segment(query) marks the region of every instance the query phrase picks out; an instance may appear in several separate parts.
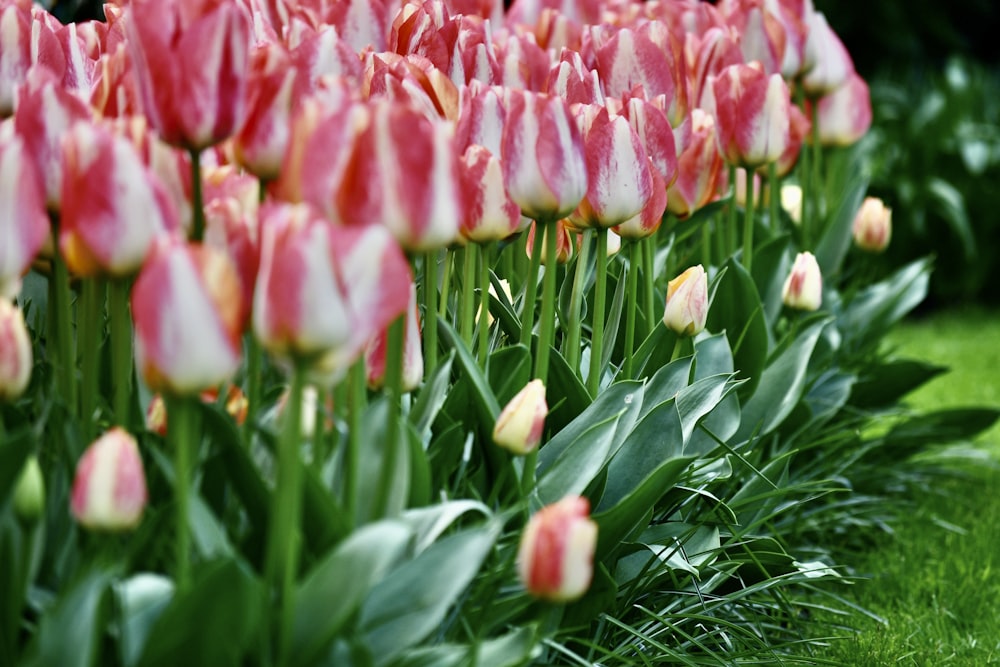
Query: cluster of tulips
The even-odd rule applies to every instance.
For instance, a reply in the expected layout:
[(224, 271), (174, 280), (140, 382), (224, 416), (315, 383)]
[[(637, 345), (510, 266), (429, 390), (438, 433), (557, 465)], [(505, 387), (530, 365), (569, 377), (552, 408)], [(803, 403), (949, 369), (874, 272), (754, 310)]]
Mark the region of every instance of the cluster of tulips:
[[(706, 270), (693, 265), (668, 284), (663, 318), (652, 301), (657, 232), (665, 218), (683, 221), (731, 195), (706, 229), (701, 252), (706, 266), (735, 252), (751, 268), (755, 210), (770, 207), (770, 224), (792, 218), (805, 249), (817, 240), (819, 147), (856, 143), (872, 123), (869, 93), (841, 42), (809, 0), (611, 0), (517, 0), (508, 10), (497, 0), (117, 0), (105, 5), (106, 21), (63, 25), (29, 0), (2, 0), (0, 8), (0, 295), (0, 399), (13, 400), (28, 383), (32, 348), (16, 300), (29, 267), (49, 277), (45, 354), (55, 370), (53, 387), (94, 443), (79, 461), (71, 511), (87, 527), (114, 530), (135, 526), (147, 501), (141, 454), (131, 434), (145, 428), (166, 434), (175, 453), (178, 586), (190, 580), (187, 516), (198, 426), (194, 404), (220, 396), (248, 433), (261, 426), (261, 369), (270, 359), (290, 376), (278, 449), (267, 565), (281, 606), (296, 558), (302, 427), (307, 386), (346, 402), (345, 508), (362, 494), (381, 494), (392, 479), (359, 480), (360, 410), (367, 388), (389, 394), (389, 438), (395, 437), (403, 395), (420, 387), (449, 345), (462, 345), (484, 364), (494, 335), (492, 302), (520, 308), (520, 342), (534, 348), (534, 381), (501, 413), (493, 438), (531, 465), (543, 432), (550, 350), (559, 349), (594, 397), (616, 377), (631, 377), (635, 338), (661, 321), (684, 338), (703, 330), (709, 303)], [(524, 585), (539, 596), (565, 600), (586, 591), (596, 535), (584, 498), (573, 496), (536, 513), (526, 529), (519, 559)], [(628, 257), (623, 363), (609, 370), (603, 357), (608, 256), (619, 250)], [(804, 250), (784, 285), (785, 304), (808, 311), (819, 308), (822, 290), (817, 260)], [(889, 212), (874, 199), (857, 215), (857, 244), (878, 252), (889, 240)], [(556, 268), (577, 257), (566, 319), (556, 317)], [(111, 396), (99, 401), (97, 348), (107, 328), (111, 351)], [(597, 271), (589, 319), (581, 303), (590, 269)], [(20, 479), (26, 490), (42, 482), (33, 459)], [(139, 404), (135, 373), (157, 397)], [(737, 237), (736, 201), (746, 209), (742, 242)], [(438, 337), (450, 324), (458, 336), (453, 342)]]

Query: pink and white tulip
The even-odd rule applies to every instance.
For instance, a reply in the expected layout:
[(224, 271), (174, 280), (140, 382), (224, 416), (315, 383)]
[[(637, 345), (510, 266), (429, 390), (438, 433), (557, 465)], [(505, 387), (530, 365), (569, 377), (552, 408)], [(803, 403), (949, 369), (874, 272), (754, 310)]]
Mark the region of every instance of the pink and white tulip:
[(49, 233), (49, 222), (45, 209), (44, 193), (36, 172), (30, 164), (32, 159), (21, 137), (12, 134), (0, 140), (0, 297), (14, 297), (20, 290), (20, 280), (42, 247)]
[(531, 381), (510, 400), (498, 416), (492, 435), (494, 443), (516, 455), (525, 455), (537, 448), (543, 435), (545, 418), (548, 412), (548, 407), (545, 396), (546, 388), (540, 378)]
[[(401, 386), (402, 392), (412, 392), (420, 386), (424, 373), (424, 367), (421, 340), (421, 327), (418, 310), (416, 284), (411, 284), (407, 315), (404, 324)], [(377, 390), (385, 385), (388, 336), (388, 329), (384, 329), (377, 334), (367, 347), (365, 357), (368, 385), (370, 389)]]
[(511, 199), (504, 186), (502, 167), (498, 158), (482, 146), (472, 145), (466, 151), (461, 160), (462, 188), (465, 201), (465, 213), (462, 224), (462, 236), (473, 243), (486, 243), (502, 240), (517, 232), (520, 225), (520, 210), (516, 203)]
[(598, 526), (589, 516), (589, 501), (579, 496), (569, 496), (543, 508), (532, 516), (522, 534), (517, 557), (517, 566), (521, 581), (531, 596), (554, 602), (567, 602), (580, 598), (589, 589), (593, 574), (593, 560), (597, 542)]
[(143, 466), (136, 439), (121, 428), (114, 428), (103, 435), (89, 446), (77, 464), (71, 495), (71, 510), (76, 521), (88, 529), (112, 532), (130, 530), (138, 525), (147, 502), (147, 488)]
[(768, 75), (757, 65), (733, 65), (726, 68), (711, 81), (713, 104), (711, 108), (716, 120), (718, 149), (728, 164), (748, 168), (754, 168), (777, 160), (786, 149), (789, 139), (790, 100), (788, 86), (779, 74)]
[(30, 379), (33, 362), (32, 345), (21, 311), (5, 298), (0, 297), (0, 401), (12, 401), (21, 396), (27, 387)]
[(854, 220), (852, 230), (855, 244), (862, 250), (876, 253), (883, 252), (889, 244), (891, 237), (891, 211), (880, 198), (872, 197), (866, 197)]
[(870, 128), (872, 123), (872, 111), (869, 87), (859, 75), (853, 72), (841, 86), (818, 100), (817, 117), (819, 140), (821, 144), (827, 146), (849, 146), (860, 140)]
[(665, 311), (663, 317), (664, 324), (680, 336), (695, 336), (705, 328), (708, 310), (708, 284), (706, 272), (700, 264), (688, 269), (668, 283)]
[(799, 252), (796, 257), (792, 268), (783, 286), (782, 296), (784, 305), (797, 310), (814, 311), (820, 307), (822, 302), (822, 280), (821, 271), (815, 256), (809, 252)]
[(717, 148), (716, 125), (714, 117), (701, 109), (693, 109), (689, 119), (678, 129), (678, 175), (676, 180), (668, 189), (667, 210), (680, 218), (684, 218), (719, 197), (719, 193), (725, 183), (724, 162)]

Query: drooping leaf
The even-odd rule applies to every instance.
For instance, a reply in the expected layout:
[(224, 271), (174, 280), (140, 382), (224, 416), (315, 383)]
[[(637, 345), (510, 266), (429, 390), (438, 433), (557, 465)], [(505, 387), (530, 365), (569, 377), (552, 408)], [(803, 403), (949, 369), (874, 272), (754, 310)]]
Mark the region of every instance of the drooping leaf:
[(947, 367), (916, 360), (898, 359), (875, 364), (870, 364), (865, 367), (861, 376), (852, 387), (850, 399), (851, 404), (864, 408), (875, 408), (893, 404), (935, 377), (947, 371)]
[(742, 264), (731, 258), (725, 266), (725, 274), (719, 279), (717, 291), (708, 313), (707, 329), (714, 332), (725, 332), (733, 354), (735, 369), (741, 379), (748, 380), (741, 390), (741, 396), (748, 396), (755, 388), (767, 359), (768, 351), (768, 329), (763, 306), (755, 283)]

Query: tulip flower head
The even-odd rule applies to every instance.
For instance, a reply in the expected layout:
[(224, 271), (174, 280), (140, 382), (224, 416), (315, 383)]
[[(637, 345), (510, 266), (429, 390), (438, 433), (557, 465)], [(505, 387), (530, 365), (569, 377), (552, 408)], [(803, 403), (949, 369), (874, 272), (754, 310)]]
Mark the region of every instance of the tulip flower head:
[(45, 208), (44, 192), (34, 169), (26, 167), (32, 158), (25, 144), (17, 135), (0, 139), (0, 298), (6, 297), (13, 298), (20, 290), (20, 280), (43, 245), (49, 232), (49, 223)]
[(596, 547), (598, 527), (589, 517), (589, 503), (587, 499), (579, 496), (567, 496), (561, 500), (545, 507), (532, 516), (522, 535), (517, 556), (517, 567), (522, 582), (529, 593), (533, 596), (553, 602), (567, 602), (580, 598), (589, 588), (593, 573), (593, 558)]
[(32, 350), (30, 338), (21, 311), (4, 298), (0, 297), (0, 401), (10, 401), (20, 397), (28, 385), (32, 368)]
[(708, 309), (708, 287), (707, 276), (701, 264), (688, 269), (668, 283), (666, 303), (663, 321), (666, 326), (680, 336), (695, 336), (705, 328)]
[(783, 286), (783, 303), (790, 308), (807, 311), (815, 311), (820, 307), (822, 299), (822, 280), (820, 268), (814, 255), (809, 252), (802, 252), (797, 255), (790, 273)]
[(71, 510), (75, 519), (87, 529), (107, 531), (120, 531), (133, 529), (140, 520), (147, 501), (147, 487), (141, 458), (136, 440), (122, 428), (115, 428), (107, 432), (87, 448), (77, 465), (71, 495)]
[(782, 184), (780, 192), (780, 201), (782, 209), (788, 214), (792, 222), (797, 225), (801, 224), (803, 204), (803, 193), (802, 188), (798, 185), (789, 183), (787, 184)]
[(37, 457), (32, 455), (25, 462), (14, 485), (13, 498), (13, 505), (16, 517), (25, 524), (31, 524), (39, 519), (43, 515), (45, 504), (45, 487), (43, 475)]
[(730, 165), (753, 168), (775, 161), (783, 154), (789, 141), (790, 97), (787, 85), (779, 73), (768, 75), (758, 66), (739, 64), (726, 67), (710, 81), (712, 105), (718, 129), (717, 137), (719, 152)]
[(544, 421), (548, 408), (545, 397), (545, 386), (539, 378), (528, 383), (502, 410), (497, 420), (493, 433), (493, 439), (496, 444), (517, 455), (525, 455), (539, 446), (544, 427)]
[(870, 252), (879, 253), (885, 250), (889, 243), (891, 236), (891, 211), (880, 198), (866, 197), (853, 222), (853, 236), (855, 244), (861, 249)]

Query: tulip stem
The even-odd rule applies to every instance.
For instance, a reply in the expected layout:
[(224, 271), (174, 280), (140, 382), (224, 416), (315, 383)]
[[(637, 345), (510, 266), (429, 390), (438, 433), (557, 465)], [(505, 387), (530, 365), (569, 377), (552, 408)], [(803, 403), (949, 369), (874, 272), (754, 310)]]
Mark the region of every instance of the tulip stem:
[(478, 330), (478, 357), (481, 367), (485, 368), (489, 350), (489, 298), (491, 246), (483, 245), (480, 249), (481, 258), (479, 280), (480, 304)]
[(768, 166), (769, 217), (769, 222), (771, 230), (777, 230), (779, 223), (781, 189), (780, 178), (777, 173), (777, 162), (771, 162)]
[(282, 420), (281, 435), (278, 443), (277, 460), (277, 475), (265, 567), (269, 583), (276, 591), (276, 601), (278, 618), (277, 637), (277, 664), (286, 664), (293, 621), (292, 593), (296, 574), (299, 539), (297, 532), (300, 523), (301, 505), (301, 430), (306, 371), (305, 364), (296, 363), (292, 372), (290, 389)]
[(445, 319), (448, 313), (450, 285), (455, 252), (452, 250), (445, 250), (444, 269), (441, 284), (441, 289), (439, 303), (439, 316)]
[[(557, 257), (557, 225), (555, 221), (549, 221), (542, 226), (546, 257), (543, 281), (542, 308), (540, 326), (540, 335), (534, 376), (541, 380), (543, 384), (547, 382), (549, 351), (553, 343), (555, 323), (555, 290), (556, 276), (558, 268)], [(536, 244), (540, 241), (536, 235)]]
[(600, 386), (602, 367), (603, 346), (605, 322), (605, 310), (607, 274), (607, 250), (608, 228), (597, 228), (597, 241), (595, 253), (596, 269), (594, 309), (592, 321), (592, 333), (589, 372), (587, 379), (587, 387), (591, 397), (596, 397)]
[(95, 276), (82, 281), (82, 288), (80, 308), (81, 380), (80, 400), (81, 416), (84, 437), (89, 443), (95, 436), (97, 397), (99, 391), (100, 345), (104, 325), (105, 283), (103, 279)]
[(199, 149), (192, 149), (189, 151), (191, 163), (192, 191), (192, 227), (191, 240), (199, 243), (204, 239), (205, 221), (202, 188), (202, 182), (200, 158), (201, 154)]
[[(733, 254), (738, 246), (736, 240), (738, 223), (737, 200), (737, 166), (729, 166), (729, 178), (732, 192), (730, 205), (728, 209), (728, 222), (726, 232), (728, 241), (727, 256)], [(726, 259), (724, 255), (720, 260)]]
[(671, 356), (670, 363), (680, 358), (683, 350), (684, 340), (684, 336), (677, 336)]
[(643, 265), (643, 271), (645, 286), (645, 303), (644, 303), (646, 323), (648, 332), (652, 332), (656, 325), (657, 321), (655, 313), (655, 282), (654, 237), (648, 237), (640, 241), (642, 251), (640, 259)]
[(588, 268), (590, 242), (593, 235), (591, 230), (587, 228), (583, 233), (572, 286), (567, 342), (565, 350), (567, 363), (576, 374), (581, 375), (580, 362), (580, 354), (582, 334), (582, 323), (581, 319), (582, 303), (586, 285), (586, 276)]
[(744, 208), (744, 213), (743, 264), (748, 273), (752, 270), (752, 265), (754, 228), (754, 216), (756, 208), (753, 198), (753, 173), (749, 168), (745, 168), (744, 171), (746, 175), (747, 184), (747, 204)]
[(350, 369), (348, 378), (349, 388), (349, 394), (347, 448), (344, 465), (344, 501), (345, 513), (351, 526), (357, 519), (358, 480), (360, 467), (362, 420), (367, 401), (367, 384), (365, 364), (364, 359), (359, 359)]
[(387, 514), (396, 471), (398, 450), (400, 446), (401, 406), (402, 388), (402, 375), (405, 313), (392, 322), (388, 330), (385, 369), (385, 386), (388, 397), (388, 417), (386, 425), (385, 446), (375, 507), (374, 519), (381, 518)]
[(115, 423), (129, 430), (131, 418), (130, 404), (132, 387), (132, 365), (133, 361), (132, 340), (132, 324), (129, 306), (129, 283), (124, 277), (111, 280), (108, 290), (108, 298), (110, 341), (112, 352), (113, 401)]
[(247, 409), (243, 429), (245, 444), (249, 444), (255, 426), (256, 416), (260, 405), (262, 352), (259, 342), (251, 333), (247, 336), (246, 367), (246, 385)]
[(805, 243), (806, 248), (812, 248), (818, 241), (822, 234), (821, 224), (822, 210), (821, 184), (822, 180), (820, 133), (818, 111), (818, 99), (812, 106), (812, 124), (811, 129), (812, 141), (811, 149), (812, 153), (810, 164), (812, 171), (810, 178), (810, 190), (809, 195), (812, 200), (811, 210), (816, 222), (811, 228), (815, 238), (806, 238)]
[(476, 264), (478, 245), (470, 244), (464, 248), (462, 295), (462, 303), (460, 311), (460, 328), (461, 338), (471, 352), (473, 339), (475, 296), (476, 272)]
[(437, 365), (438, 345), (437, 319), (438, 315), (438, 255), (436, 251), (428, 251), (424, 257), (424, 279), (423, 283), (425, 307), (424, 314), (425, 319), (423, 328), (424, 340), (425, 377), (431, 376)]
[(522, 306), (520, 343), (530, 348), (532, 333), (534, 326), (534, 313), (537, 290), (537, 281), (540, 268), (543, 244), (539, 236), (545, 230), (541, 223), (535, 221), (535, 235), (525, 285), (525, 294)]
[[(49, 329), (54, 338), (58, 373), (57, 377), (60, 393), (65, 403), (68, 413), (72, 416), (76, 414), (77, 407), (76, 394), (76, 360), (75, 343), (72, 331), (72, 307), (68, 271), (65, 262), (57, 248), (53, 255), (49, 287), (49, 298), (51, 303)], [(58, 240), (58, 216), (52, 216), (52, 233), (54, 239)]]
[(176, 501), (177, 532), (175, 542), (175, 582), (179, 591), (185, 591), (190, 584), (190, 517), (191, 483), (192, 471), (198, 437), (197, 419), (199, 406), (195, 397), (167, 397), (168, 437), (174, 450), (174, 490)]
[(626, 312), (626, 326), (624, 346), (625, 355), (624, 366), (624, 375), (625, 379), (631, 379), (632, 375), (634, 350), (636, 311), (637, 305), (637, 274), (642, 252), (638, 242), (633, 240), (629, 246), (629, 260), (627, 270), (626, 295), (627, 299)]

